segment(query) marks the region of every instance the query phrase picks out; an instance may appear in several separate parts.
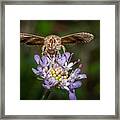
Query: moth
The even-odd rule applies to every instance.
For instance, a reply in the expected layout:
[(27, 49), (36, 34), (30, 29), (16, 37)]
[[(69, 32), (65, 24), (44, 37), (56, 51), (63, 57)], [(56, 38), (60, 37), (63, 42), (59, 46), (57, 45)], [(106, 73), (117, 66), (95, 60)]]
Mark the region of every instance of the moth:
[(60, 37), (56, 35), (50, 35), (45, 37), (41, 36), (34, 35), (32, 34), (24, 33), (20, 33), (20, 42), (23, 43), (27, 44), (28, 45), (43, 45), (42, 48), (42, 53), (45, 54), (49, 55), (50, 56), (58, 54), (61, 49), (63, 49), (64, 53), (65, 51), (65, 49), (64, 44), (75, 43), (88, 43), (92, 40), (94, 39), (94, 35), (90, 33), (84, 32), (81, 32), (77, 33), (71, 34), (64, 36)]

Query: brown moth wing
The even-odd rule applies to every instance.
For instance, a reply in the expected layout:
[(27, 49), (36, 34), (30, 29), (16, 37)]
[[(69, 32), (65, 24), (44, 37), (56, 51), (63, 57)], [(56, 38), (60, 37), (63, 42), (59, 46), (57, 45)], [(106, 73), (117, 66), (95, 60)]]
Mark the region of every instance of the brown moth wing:
[(77, 33), (68, 35), (61, 37), (61, 40), (62, 44), (73, 43), (79, 42), (82, 43), (87, 43), (94, 39), (94, 35), (91, 34), (86, 32), (79, 32), (81, 33)]
[(23, 43), (27, 44), (28, 45), (43, 45), (44, 43), (44, 37), (39, 36), (26, 33), (20, 33), (20, 42)]

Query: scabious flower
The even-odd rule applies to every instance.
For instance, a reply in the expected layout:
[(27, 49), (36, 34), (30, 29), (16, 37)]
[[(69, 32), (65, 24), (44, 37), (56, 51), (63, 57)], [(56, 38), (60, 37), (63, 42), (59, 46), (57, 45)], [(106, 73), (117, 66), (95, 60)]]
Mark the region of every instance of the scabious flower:
[(81, 69), (79, 67), (74, 70), (73, 69), (72, 67), (77, 63), (80, 61), (81, 60), (79, 60), (75, 62), (70, 62), (73, 54), (68, 53), (70, 52), (64, 52), (66, 53), (56, 55), (51, 58), (50, 59), (47, 55), (46, 57), (45, 55), (40, 58), (40, 56), (38, 55), (34, 55), (34, 58), (37, 64), (37, 68), (36, 69), (32, 68), (32, 71), (38, 76), (42, 77), (43, 79), (43, 84), (42, 84), (44, 88), (49, 89), (54, 88), (52, 87), (56, 87), (58, 88), (67, 90), (69, 95), (69, 99), (72, 100), (76, 100), (75, 89), (81, 87), (82, 83), (81, 80), (88, 77), (86, 77), (86, 74), (81, 74)]

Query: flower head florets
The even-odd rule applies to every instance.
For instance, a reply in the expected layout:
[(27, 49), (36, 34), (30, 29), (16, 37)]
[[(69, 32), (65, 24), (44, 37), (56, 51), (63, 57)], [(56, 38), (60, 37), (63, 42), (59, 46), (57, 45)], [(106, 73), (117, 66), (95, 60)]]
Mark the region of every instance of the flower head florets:
[(68, 90), (69, 95), (69, 99), (74, 100), (76, 99), (75, 90), (75, 89), (80, 87), (82, 83), (81, 82), (82, 79), (87, 78), (86, 75), (81, 73), (81, 69), (80, 68), (76, 68), (75, 70), (72, 69), (73, 65), (74, 65), (80, 61), (81, 60), (79, 60), (75, 62), (70, 62), (71, 58), (73, 54), (68, 53), (70, 52), (66, 52), (62, 54), (58, 54), (58, 55), (51, 58), (50, 58), (46, 56), (42, 56), (41, 59), (39, 55), (35, 55), (34, 58), (37, 64), (37, 68), (36, 69), (32, 68), (32, 71), (38, 76), (43, 78), (44, 79), (43, 83), (43, 87), (47, 89), (49, 89), (55, 87)]

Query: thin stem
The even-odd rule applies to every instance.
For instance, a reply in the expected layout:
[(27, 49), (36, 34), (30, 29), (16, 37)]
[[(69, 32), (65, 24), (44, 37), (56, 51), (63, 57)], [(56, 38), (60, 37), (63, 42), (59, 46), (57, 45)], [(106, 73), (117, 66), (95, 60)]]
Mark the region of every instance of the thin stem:
[(43, 100), (47, 99), (50, 93), (51, 92), (47, 89), (45, 89), (45, 91), (42, 97), (42, 101)]

